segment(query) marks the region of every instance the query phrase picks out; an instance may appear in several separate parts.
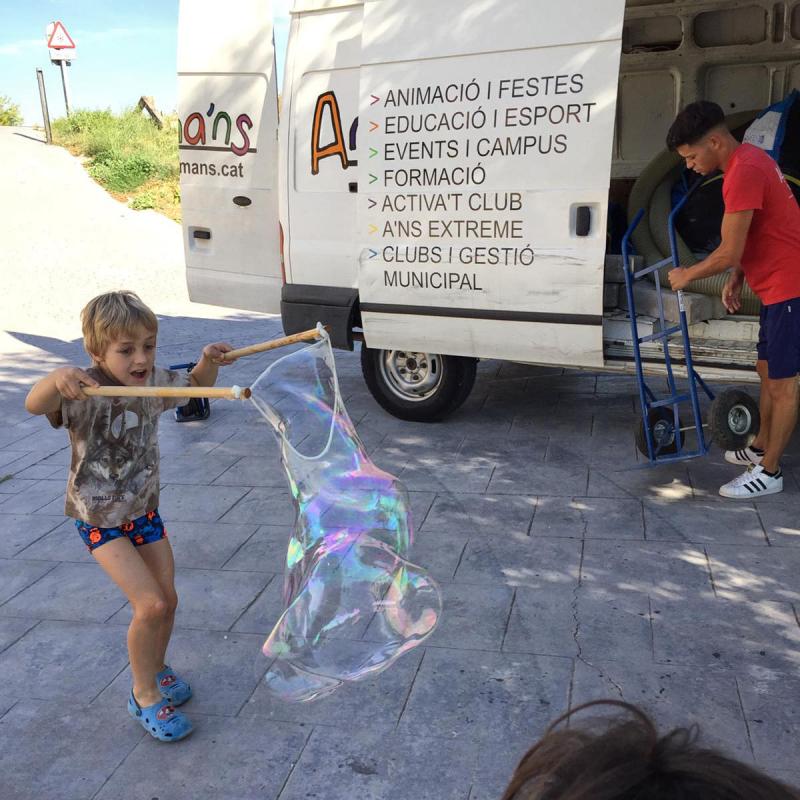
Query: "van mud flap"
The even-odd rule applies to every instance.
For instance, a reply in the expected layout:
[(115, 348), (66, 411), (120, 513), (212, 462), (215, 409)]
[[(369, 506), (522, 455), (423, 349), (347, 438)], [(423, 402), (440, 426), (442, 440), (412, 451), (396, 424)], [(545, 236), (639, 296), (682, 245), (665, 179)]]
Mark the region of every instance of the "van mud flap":
[(332, 345), (336, 348), (354, 350), (352, 330), (354, 324), (358, 299), (358, 290), (352, 288), (297, 284), (287, 284), (283, 286), (281, 298), (281, 315), (284, 332), (288, 335), (310, 329), (316, 326), (317, 322), (322, 322), (329, 330)]

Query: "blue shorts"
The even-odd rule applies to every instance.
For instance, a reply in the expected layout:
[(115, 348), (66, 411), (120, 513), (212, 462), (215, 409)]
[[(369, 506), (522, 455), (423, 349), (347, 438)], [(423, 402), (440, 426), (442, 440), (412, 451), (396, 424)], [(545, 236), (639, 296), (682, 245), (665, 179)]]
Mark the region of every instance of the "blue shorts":
[(759, 338), (757, 347), (758, 359), (768, 361), (768, 378), (779, 379), (791, 378), (800, 373), (800, 297), (778, 303), (762, 306), (760, 314), (760, 323)]
[(136, 548), (168, 537), (163, 522), (156, 509), (140, 517), (112, 528), (100, 528), (79, 520), (75, 520), (76, 526), (84, 542), (90, 551), (112, 540), (127, 537)]

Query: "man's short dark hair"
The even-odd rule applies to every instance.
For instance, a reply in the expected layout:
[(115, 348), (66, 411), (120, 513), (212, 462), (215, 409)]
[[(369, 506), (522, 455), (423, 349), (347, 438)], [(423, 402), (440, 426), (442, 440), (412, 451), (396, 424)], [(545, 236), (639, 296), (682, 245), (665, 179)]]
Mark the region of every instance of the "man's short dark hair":
[(694, 144), (705, 136), (710, 130), (724, 124), (725, 118), (722, 108), (715, 103), (708, 101), (699, 101), (687, 105), (677, 116), (670, 128), (666, 138), (666, 143), (669, 150), (674, 151), (680, 146)]

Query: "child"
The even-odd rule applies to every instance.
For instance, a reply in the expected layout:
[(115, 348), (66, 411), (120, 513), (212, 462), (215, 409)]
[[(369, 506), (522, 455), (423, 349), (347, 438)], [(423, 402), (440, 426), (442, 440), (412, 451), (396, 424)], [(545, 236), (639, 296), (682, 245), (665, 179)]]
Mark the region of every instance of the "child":
[[(743, 763), (697, 743), (698, 727), (675, 729), (665, 735), (660, 735), (653, 721), (638, 707), (616, 700), (600, 700), (584, 704), (563, 715), (549, 726), (543, 737), (522, 757), (501, 800), (682, 800), (800, 800), (800, 791), (771, 778), (753, 766)], [(595, 726), (578, 725), (573, 718), (580, 711), (610, 707), (622, 713)]]
[(74, 518), (79, 532), (95, 559), (127, 596), (134, 612), (127, 639), (133, 683), (128, 705), (129, 712), (159, 741), (177, 741), (193, 731), (189, 718), (174, 708), (191, 698), (191, 686), (164, 663), (177, 604), (172, 551), (158, 510), (159, 488), (159, 454), (157, 432), (160, 413), (185, 402), (179, 399), (86, 397), (82, 386), (116, 385), (135, 386), (213, 386), (222, 355), (232, 349), (227, 343), (208, 344), (190, 375), (154, 366), (158, 322), (153, 312), (130, 290), (105, 293), (91, 300), (81, 313), (84, 346), (93, 363), (90, 368), (60, 367), (38, 382), (31, 390), (24, 405), (31, 414), (46, 414), (52, 425), (68, 429), (72, 450), (64, 513)]

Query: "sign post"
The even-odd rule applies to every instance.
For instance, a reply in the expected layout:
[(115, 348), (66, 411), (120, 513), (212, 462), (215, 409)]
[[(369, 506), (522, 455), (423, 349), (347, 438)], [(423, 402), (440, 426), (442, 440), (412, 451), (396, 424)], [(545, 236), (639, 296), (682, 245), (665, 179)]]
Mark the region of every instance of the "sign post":
[(69, 67), (71, 62), (76, 56), (76, 46), (74, 41), (68, 33), (62, 22), (56, 21), (49, 24), (46, 29), (47, 43), (52, 63), (59, 63), (60, 68), (67, 116), (70, 116), (70, 103), (68, 77), (64, 66)]
[(46, 144), (52, 144), (52, 136), (50, 120), (43, 74), (42, 69), (36, 69), (37, 79), (38, 83), (46, 136)]

